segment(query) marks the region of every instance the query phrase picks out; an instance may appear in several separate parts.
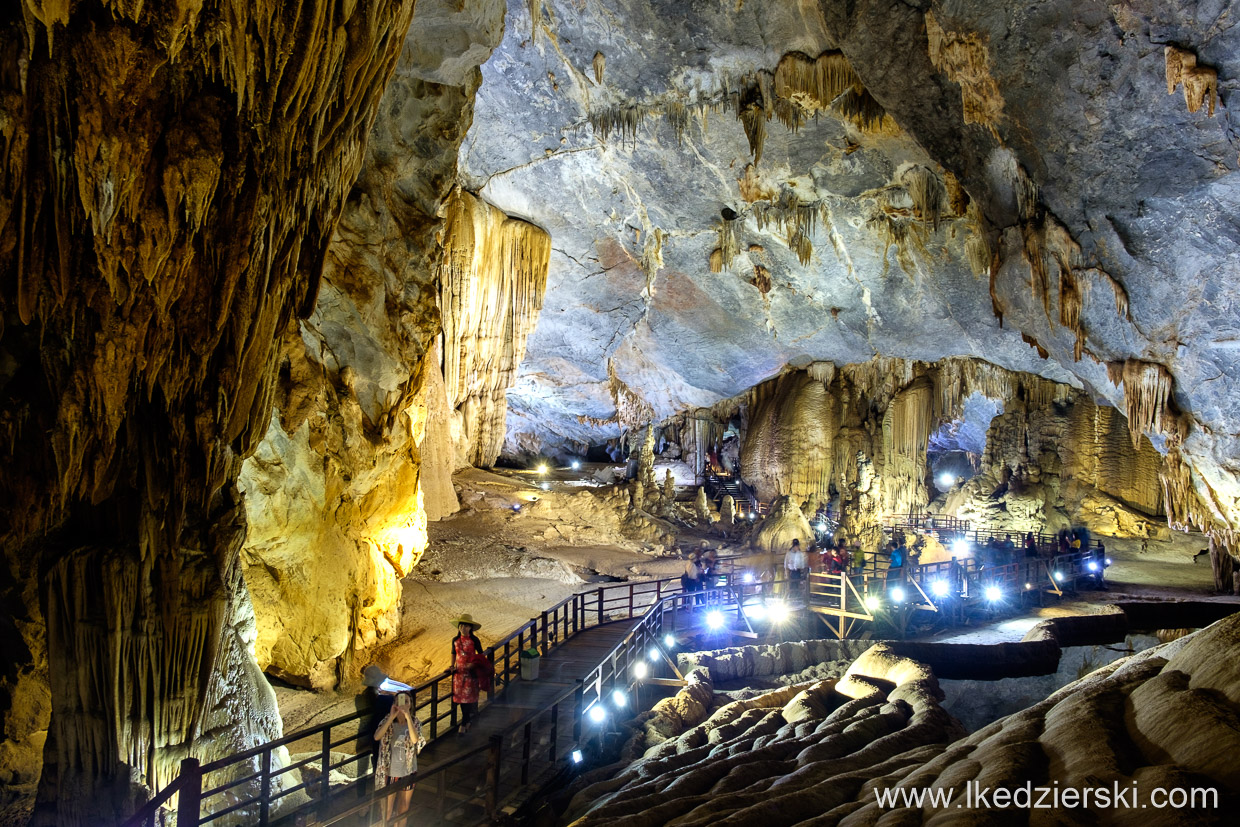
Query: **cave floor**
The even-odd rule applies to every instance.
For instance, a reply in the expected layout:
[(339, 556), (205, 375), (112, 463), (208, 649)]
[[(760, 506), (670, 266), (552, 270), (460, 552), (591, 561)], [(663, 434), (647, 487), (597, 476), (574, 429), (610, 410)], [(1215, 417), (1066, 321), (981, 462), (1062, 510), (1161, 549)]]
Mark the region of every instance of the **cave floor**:
[[(500, 640), (534, 616), (577, 592), (595, 587), (595, 583), (677, 576), (683, 565), (663, 543), (634, 538), (616, 530), (614, 508), (602, 509), (594, 498), (581, 498), (579, 487), (544, 490), (521, 478), (473, 470), (455, 478), (464, 508), (450, 518), (429, 524), (429, 547), (414, 572), (403, 580), (403, 614), (398, 638), (374, 650), (371, 660), (397, 679), (416, 685), (450, 664), (450, 642), (455, 632), (454, 617), (467, 612), (484, 625), (478, 633), (484, 644)], [(940, 642), (995, 642), (1020, 640), (1038, 621), (1049, 617), (1093, 613), (1110, 603), (1125, 600), (1237, 600), (1214, 595), (1209, 559), (1193, 562), (1193, 554), (1206, 545), (1201, 535), (1176, 534), (1168, 541), (1105, 539), (1113, 565), (1107, 572), (1108, 591), (1084, 590), (1038, 609), (925, 637)], [(275, 685), (286, 733), (351, 712), (354, 702), (353, 692), (315, 692), (279, 684)], [(729, 547), (728, 539), (684, 529), (676, 533), (678, 541), (693, 545), (704, 535), (716, 546)], [(366, 663), (353, 664), (358, 672)]]

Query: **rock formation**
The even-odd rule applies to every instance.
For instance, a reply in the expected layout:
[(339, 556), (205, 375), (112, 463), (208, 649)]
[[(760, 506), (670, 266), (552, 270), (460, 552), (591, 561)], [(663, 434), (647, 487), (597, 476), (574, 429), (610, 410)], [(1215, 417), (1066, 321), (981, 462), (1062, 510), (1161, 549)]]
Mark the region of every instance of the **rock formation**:
[(184, 755), (206, 759), (280, 734), (279, 722), (253, 658), (253, 623), (238, 558), (246, 526), (237, 484), (241, 464), (269, 424), (281, 335), (294, 319), (313, 311), (339, 210), (363, 162), (366, 135), (404, 39), (414, 4), (373, 0), (342, 6), (297, 6), (277, 12), (261, 3), (108, 4), (84, 0), (74, 3), (21, 3), (1, 11), (0, 106), (5, 163), (0, 192), (0, 257), (4, 376), (0, 417), (6, 473), (0, 481), (0, 537), (7, 563), (5, 603), (25, 649), (4, 687), (25, 714), (6, 719), (6, 739), (31, 744), (29, 716), (46, 708), (29, 697), (53, 686), (37, 823), (107, 824), (169, 780)]
[[(929, 668), (880, 644), (858, 641), (831, 644), (855, 659), (842, 678), (789, 686), (731, 701), (713, 696), (716, 661), (722, 672), (796, 672), (808, 665), (809, 644), (784, 644), (766, 653), (764, 662), (712, 659), (690, 671), (691, 685), (673, 700), (662, 702), (644, 724), (635, 762), (598, 771), (577, 795), (564, 821), (578, 825), (751, 823), (790, 824), (872, 824), (893, 819), (906, 823), (1012, 818), (1014, 813), (965, 800), (965, 783), (1014, 792), (1029, 786), (1106, 789), (1108, 796), (1076, 804), (1081, 817), (1181, 821), (1188, 817), (1219, 824), (1240, 794), (1240, 780), (1229, 758), (1238, 746), (1234, 707), (1240, 692), (1240, 678), (1231, 655), (1240, 634), (1240, 615), (1233, 615), (1201, 631), (1104, 666), (1036, 704), (955, 741), (960, 726), (940, 707), (938, 684)], [(874, 793), (898, 788), (951, 790), (952, 804), (878, 806)], [(1185, 797), (1183, 805), (1159, 812), (1148, 805), (1154, 787)], [(1213, 797), (1188, 803), (1191, 790)]]

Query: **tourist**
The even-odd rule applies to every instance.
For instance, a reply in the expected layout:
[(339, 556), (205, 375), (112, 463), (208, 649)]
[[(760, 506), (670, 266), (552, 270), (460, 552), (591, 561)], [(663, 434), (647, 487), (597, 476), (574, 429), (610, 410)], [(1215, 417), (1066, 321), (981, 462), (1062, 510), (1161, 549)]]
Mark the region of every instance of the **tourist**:
[[(363, 669), (362, 680), (365, 690), (355, 698), (355, 707), (358, 712), (364, 714), (360, 735), (364, 743), (378, 740), (375, 736), (381, 721), (387, 718), (393, 708), (395, 699), (392, 694), (381, 690), (381, 686), (388, 676), (378, 665), (370, 664)], [(375, 747), (378, 751), (379, 746), (376, 742)], [(377, 754), (374, 760), (378, 761)]]
[(785, 556), (784, 565), (788, 575), (789, 583), (789, 595), (800, 593), (807, 573), (809, 565), (807, 556), (801, 548), (799, 539), (793, 539), (790, 549)]
[(700, 591), (702, 570), (700, 563), (699, 553), (695, 550), (687, 553), (681, 577), (682, 593), (687, 594), (692, 594)]
[(1037, 542), (1032, 532), (1027, 532), (1024, 541), (1024, 556), (1027, 558), (1036, 558), (1039, 554)]
[(699, 560), (700, 575), (699, 580), (699, 589), (705, 589), (714, 588), (717, 584), (717, 552), (709, 546), (708, 541), (702, 540), (702, 550)]
[(906, 560), (907, 551), (902, 544), (898, 544), (893, 540), (889, 545), (890, 550), (888, 567), (885, 580), (889, 583), (903, 579), (904, 567)]
[(484, 681), (489, 685), (489, 676), (479, 673), (492, 667), (483, 651), (482, 644), (474, 633), (482, 627), (468, 614), (463, 614), (454, 621), (459, 633), (452, 641), (452, 698), (454, 705), (459, 706), (461, 711), (460, 735), (469, 732), (472, 717), (477, 711), (480, 691)]
[[(374, 736), (379, 745), (379, 756), (376, 769), (374, 785), (377, 790), (417, 772), (417, 754), (427, 743), (422, 730), (421, 723), (412, 711), (410, 696), (402, 692), (396, 696), (394, 706), (380, 724)], [(408, 812), (412, 796), (413, 784), (384, 798), (385, 819), (389, 821)]]

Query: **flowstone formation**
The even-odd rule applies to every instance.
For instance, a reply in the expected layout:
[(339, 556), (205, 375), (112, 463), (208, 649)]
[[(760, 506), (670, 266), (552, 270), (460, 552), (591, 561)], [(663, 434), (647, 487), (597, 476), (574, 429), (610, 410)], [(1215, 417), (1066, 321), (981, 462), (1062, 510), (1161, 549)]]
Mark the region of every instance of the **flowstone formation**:
[[(1012, 793), (1032, 786), (1107, 793), (1076, 801), (1072, 811), (1081, 818), (1162, 823), (1224, 823), (1240, 797), (1240, 781), (1231, 758), (1238, 746), (1234, 706), (1240, 698), (1240, 674), (1231, 655), (1240, 639), (1240, 615), (1233, 615), (1202, 630), (1101, 667), (1032, 706), (966, 736), (940, 705), (939, 683), (926, 665), (897, 655), (885, 643), (831, 642), (830, 648), (856, 657), (842, 677), (790, 685), (765, 692), (715, 692), (716, 681), (741, 673), (797, 673), (813, 667), (814, 642), (734, 650), (718, 659), (722, 676), (706, 665), (689, 671), (689, 686), (629, 726), (636, 732), (622, 764), (599, 769), (587, 776), (561, 823), (579, 825), (632, 824), (843, 824), (973, 822), (1036, 816), (1039, 811), (1003, 809), (995, 790)], [(951, 794), (950, 803), (878, 805), (875, 793), (933, 788)], [(966, 798), (965, 784), (990, 790), (985, 804)]]
[(641, 757), (612, 777), (590, 785), (577, 794), (563, 823), (578, 825), (643, 825), (733, 823), (793, 824), (819, 817), (828, 821), (875, 785), (900, 776), (935, 756), (964, 730), (938, 705), (943, 696), (933, 675), (924, 665), (894, 656), (879, 644), (862, 654), (842, 677), (786, 687), (742, 700), (715, 699), (709, 673), (701, 669), (690, 674), (690, 686), (674, 699), (658, 703), (630, 749)]
[[(110, 824), (170, 780), (183, 756), (209, 759), (280, 735), (280, 721), (253, 656), (253, 619), (238, 557), (246, 526), (237, 485), (242, 459), (255, 448), (269, 422), (281, 335), (293, 319), (312, 312), (340, 208), (362, 164), (366, 134), (408, 28), (413, 4), (384, 0), (274, 11), (260, 3), (111, 4), (84, 1), (10, 4), (0, 14), (0, 127), (6, 159), (0, 186), (1, 442), (6, 472), (0, 482), (0, 542), (5, 550), (4, 624), (19, 633), (4, 673), (5, 760), (28, 761), (46, 726), (36, 824)], [(41, 769), (24, 764), (5, 768), (24, 796)]]

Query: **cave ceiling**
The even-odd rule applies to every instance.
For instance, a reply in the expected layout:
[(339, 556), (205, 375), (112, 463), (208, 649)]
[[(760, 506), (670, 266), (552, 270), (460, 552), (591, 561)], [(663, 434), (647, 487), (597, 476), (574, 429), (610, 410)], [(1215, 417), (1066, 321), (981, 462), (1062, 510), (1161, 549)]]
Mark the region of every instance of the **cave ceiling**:
[[(1183, 451), (1215, 489), (1234, 474), (1240, 427), (1231, 399), (1236, 373), (1237, 141), (1227, 106), (1238, 49), (1231, 3), (942, 3), (803, 3), (541, 2), (509, 4), (503, 40), (484, 67), (473, 123), (458, 155), (462, 183), (492, 203), (549, 230), (553, 248), (544, 307), (509, 399), (507, 453), (599, 442), (646, 418), (657, 420), (734, 395), (792, 365), (861, 362), (878, 355), (924, 360), (968, 354), (1074, 385), (1131, 414), (1140, 404), (1119, 380), (1125, 362), (1171, 378), (1169, 409), (1183, 413)], [(812, 58), (839, 50), (889, 119), (866, 128), (800, 96), (805, 122), (793, 132), (776, 117), (767, 120), (758, 164), (737, 109), (769, 91), (781, 59), (796, 52)], [(764, 208), (792, 203), (816, 206), (809, 258), (803, 265), (785, 227), (760, 222)], [(717, 273), (710, 265), (724, 209), (736, 211), (737, 256)], [(919, 204), (910, 168), (930, 169), (943, 189), (937, 226)], [(969, 265), (972, 236), (991, 259), (991, 268)], [(1172, 86), (1168, 45), (1177, 64), (1186, 55), (1183, 83)], [(1163, 449), (1166, 426), (1146, 429)]]

